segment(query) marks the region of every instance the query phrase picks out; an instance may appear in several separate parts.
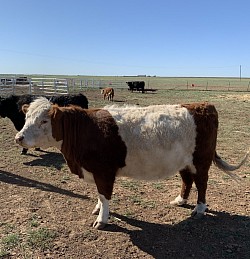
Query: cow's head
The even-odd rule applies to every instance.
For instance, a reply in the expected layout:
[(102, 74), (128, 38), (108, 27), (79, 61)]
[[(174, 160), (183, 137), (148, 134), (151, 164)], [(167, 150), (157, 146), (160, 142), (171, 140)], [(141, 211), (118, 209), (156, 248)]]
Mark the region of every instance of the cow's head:
[(52, 135), (52, 125), (51, 121), (52, 115), (51, 111), (56, 108), (45, 98), (41, 96), (29, 105), (23, 105), (23, 111), (26, 115), (25, 125), (23, 127), (21, 131), (16, 134), (15, 139), (16, 143), (26, 148), (36, 147), (40, 147), (45, 148), (52, 146), (56, 146), (60, 145)]

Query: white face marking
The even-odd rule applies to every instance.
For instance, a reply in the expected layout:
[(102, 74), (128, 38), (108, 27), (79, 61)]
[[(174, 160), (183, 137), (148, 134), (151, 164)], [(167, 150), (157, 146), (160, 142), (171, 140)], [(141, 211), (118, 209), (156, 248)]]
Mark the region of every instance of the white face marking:
[(131, 106), (126, 107), (106, 106), (104, 109), (108, 110), (116, 121), (119, 128), (119, 132), (127, 147), (126, 167), (119, 170), (118, 175), (147, 180), (155, 180), (167, 178), (175, 175), (178, 171), (188, 167), (195, 173), (195, 168), (193, 164), (193, 153), (195, 149), (196, 130), (196, 126), (193, 118), (190, 114), (187, 109), (178, 105), (156, 105), (154, 106), (143, 107)]
[(17, 133), (15, 138), (17, 143), (27, 148), (36, 147), (49, 148), (47, 147), (54, 146), (60, 148), (63, 141), (56, 142), (52, 136), (52, 132), (51, 119), (48, 113), (51, 107), (51, 103), (45, 98), (39, 98), (32, 102), (26, 114), (26, 119), (25, 124), (20, 132)]

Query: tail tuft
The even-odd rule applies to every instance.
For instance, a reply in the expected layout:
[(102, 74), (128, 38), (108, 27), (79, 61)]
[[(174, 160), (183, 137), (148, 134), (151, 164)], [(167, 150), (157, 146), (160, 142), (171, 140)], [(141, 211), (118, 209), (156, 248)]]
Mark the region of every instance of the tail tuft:
[(222, 160), (222, 159), (215, 151), (215, 155), (213, 161), (216, 166), (220, 169), (222, 170), (232, 178), (237, 181), (238, 181), (241, 179), (235, 174), (231, 172), (234, 171), (238, 169), (245, 163), (248, 158), (249, 154), (249, 151), (248, 151), (242, 161), (237, 165), (231, 165), (226, 162), (227, 161)]

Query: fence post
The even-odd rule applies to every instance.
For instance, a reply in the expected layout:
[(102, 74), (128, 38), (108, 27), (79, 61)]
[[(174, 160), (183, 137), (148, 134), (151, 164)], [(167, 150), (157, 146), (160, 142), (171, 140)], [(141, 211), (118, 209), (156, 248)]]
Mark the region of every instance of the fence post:
[(54, 91), (56, 94), (56, 79), (54, 79)]
[(69, 95), (69, 80), (66, 80), (67, 95), (68, 93)]
[(229, 89), (230, 87), (230, 82), (229, 80), (228, 91), (231, 90)]
[(188, 80), (187, 82), (187, 91), (188, 89)]
[(14, 77), (12, 80), (12, 90), (13, 94), (15, 94), (15, 90), (16, 80)]
[(32, 88), (31, 83), (31, 79), (29, 77), (29, 94), (32, 94)]
[(249, 80), (247, 91), (249, 91), (250, 82)]

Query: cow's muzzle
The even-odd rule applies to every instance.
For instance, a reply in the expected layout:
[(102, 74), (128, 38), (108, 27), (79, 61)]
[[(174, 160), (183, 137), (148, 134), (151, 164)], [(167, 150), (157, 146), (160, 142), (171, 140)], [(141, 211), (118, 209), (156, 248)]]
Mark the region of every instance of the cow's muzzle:
[(16, 135), (15, 137), (15, 141), (17, 144), (22, 145), (22, 140), (23, 142), (24, 136), (22, 135)]

